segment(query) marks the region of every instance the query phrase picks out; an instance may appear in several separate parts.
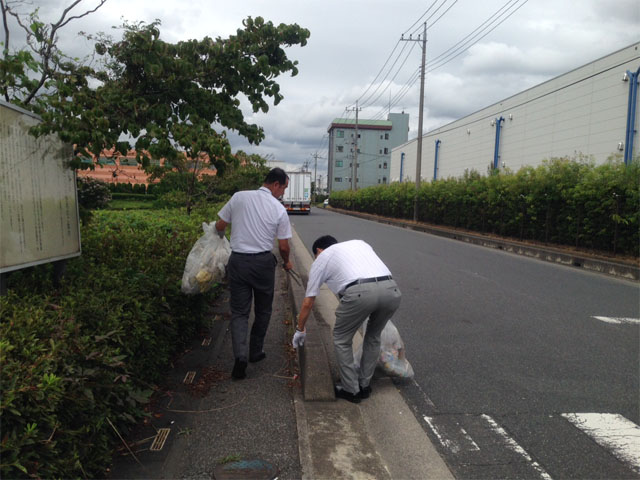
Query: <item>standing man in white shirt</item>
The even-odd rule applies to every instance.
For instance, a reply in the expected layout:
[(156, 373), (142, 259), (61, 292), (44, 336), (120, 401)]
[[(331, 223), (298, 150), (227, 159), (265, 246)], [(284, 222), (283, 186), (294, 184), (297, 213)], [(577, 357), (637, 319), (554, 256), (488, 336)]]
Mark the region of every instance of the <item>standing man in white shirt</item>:
[[(227, 268), (230, 290), (231, 323), (230, 323), (235, 361), (231, 376), (238, 380), (246, 377), (247, 362), (257, 362), (265, 358), (263, 346), (271, 315), (274, 294), (275, 268), (278, 262), (272, 251), (274, 239), (277, 238), (280, 255), (284, 263), (285, 270), (291, 269), (289, 240), (292, 236), (290, 223), (286, 209), (278, 200), (283, 194), (288, 185), (288, 176), (281, 168), (274, 168), (267, 174), (262, 187), (256, 190), (236, 192), (230, 200), (218, 213), (219, 219), (215, 225), (219, 235), (223, 236), (227, 225), (232, 224), (230, 243), (232, 251)], [(250, 332), (249, 347), (247, 350), (248, 321), (251, 308), (252, 296), (254, 301), (254, 322)]]
[[(334, 347), (341, 380), (341, 384), (334, 387), (336, 396), (358, 404), (362, 398), (368, 398), (371, 393), (370, 383), (380, 354), (382, 330), (400, 305), (401, 293), (389, 270), (368, 244), (361, 240), (352, 240), (339, 243), (334, 237), (327, 235), (319, 238), (314, 242), (312, 249), (315, 259), (310, 270), (306, 293), (300, 311), (293, 342), (295, 348), (304, 344), (306, 334), (305, 325), (321, 285), (326, 282), (330, 290), (339, 295), (340, 303), (335, 313), (336, 317), (333, 333)], [(369, 319), (363, 341), (363, 350), (359, 371), (355, 366), (353, 354), (353, 336), (368, 317)]]

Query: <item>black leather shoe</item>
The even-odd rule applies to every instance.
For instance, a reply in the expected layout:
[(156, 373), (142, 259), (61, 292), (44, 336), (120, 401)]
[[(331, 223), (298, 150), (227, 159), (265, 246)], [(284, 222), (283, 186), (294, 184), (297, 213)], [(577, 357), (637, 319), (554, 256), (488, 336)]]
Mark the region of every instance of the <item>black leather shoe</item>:
[(266, 358), (266, 356), (265, 352), (258, 352), (260, 353), (250, 356), (249, 361), (249, 362), (254, 363), (258, 362)]
[(247, 362), (239, 359), (236, 359), (232, 372), (232, 378), (238, 380), (246, 378), (246, 374)]
[(352, 403), (360, 403), (361, 399), (359, 393), (357, 394), (350, 393), (339, 386), (335, 386), (334, 391), (336, 398), (341, 398), (346, 400)]
[(361, 398), (361, 399), (365, 399), (369, 398), (370, 394), (371, 394), (372, 390), (370, 386), (366, 386), (368, 387), (360, 387), (360, 391), (359, 394)]

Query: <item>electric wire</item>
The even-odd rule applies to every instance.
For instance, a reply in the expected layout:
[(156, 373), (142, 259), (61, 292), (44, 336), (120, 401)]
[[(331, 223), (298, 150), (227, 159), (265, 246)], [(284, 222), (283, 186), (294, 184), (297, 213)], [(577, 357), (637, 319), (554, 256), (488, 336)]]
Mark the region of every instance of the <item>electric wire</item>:
[[(429, 20), (435, 16), (448, 0), (444, 0), (430, 16), (425, 19), (423, 23), (427, 23), (427, 30), (440, 19), (445, 14), (449, 11), (451, 7), (453, 7), (458, 0), (455, 0), (443, 14), (430, 25)], [(412, 36), (417, 34), (422, 31), (422, 26), (418, 26), (411, 34)]]
[(406, 35), (415, 25), (419, 23), (422, 19), (430, 10), (437, 2), (437, 0), (434, 0), (433, 2), (421, 16), (406, 30), (404, 31), (402, 35)]
[[(393, 82), (404, 66), (416, 45), (416, 43), (413, 43), (402, 63), (394, 75), (389, 81), (388, 85), (387, 86), (375, 99), (371, 101), (371, 104), (375, 104), (375, 103), (385, 92), (387, 90), (390, 88)], [(363, 108), (368, 105), (364, 104)]]
[[(457, 47), (453, 47), (439, 55), (429, 62), (426, 73), (433, 71), (443, 66), (459, 56), (492, 32), (514, 14), (528, 2), (528, 0), (524, 0), (518, 6), (517, 3), (510, 6), (498, 16), (492, 19), (491, 17), (481, 25), (483, 25), (490, 20), (489, 24), (466, 41)], [(517, 7), (507, 14), (510, 9), (517, 5)], [(499, 18), (500, 20), (497, 24), (493, 25)], [(510, 0), (507, 4), (512, 3), (513, 0)], [(488, 29), (492, 24), (492, 28)]]
[(392, 65), (390, 67), (385, 76), (381, 81), (373, 92), (372, 92), (364, 99), (360, 105), (363, 109), (367, 104), (367, 103), (372, 96), (376, 94), (376, 93), (385, 82), (391, 72), (401, 57), (407, 45), (408, 44), (404, 43), (402, 48), (398, 54)]
[(357, 102), (362, 99), (366, 93), (370, 90), (375, 83), (393, 55), (393, 54), (397, 48), (400, 43), (399, 39), (392, 51), (386, 60), (384, 64), (374, 79), (369, 85), (367, 88), (356, 101)]

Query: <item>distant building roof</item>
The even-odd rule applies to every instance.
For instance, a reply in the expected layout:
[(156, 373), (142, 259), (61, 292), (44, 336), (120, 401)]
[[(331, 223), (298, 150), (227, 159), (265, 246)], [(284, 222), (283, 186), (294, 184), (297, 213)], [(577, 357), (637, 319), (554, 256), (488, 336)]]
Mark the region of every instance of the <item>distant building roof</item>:
[[(376, 120), (358, 119), (358, 128), (366, 129), (383, 130), (391, 130), (393, 125), (391, 121), (383, 120)], [(335, 118), (332, 122), (328, 130), (329, 131), (334, 128), (355, 128), (355, 119)]]

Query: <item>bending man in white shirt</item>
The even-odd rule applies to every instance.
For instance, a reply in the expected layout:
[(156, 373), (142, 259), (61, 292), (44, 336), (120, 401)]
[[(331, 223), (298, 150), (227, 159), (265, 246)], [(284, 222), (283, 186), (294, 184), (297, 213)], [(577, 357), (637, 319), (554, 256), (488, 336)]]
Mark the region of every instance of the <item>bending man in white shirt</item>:
[[(352, 240), (339, 243), (334, 237), (327, 235), (317, 239), (311, 248), (316, 258), (310, 270), (306, 293), (299, 315), (293, 342), (294, 348), (303, 345), (306, 334), (305, 325), (321, 285), (326, 282), (330, 290), (339, 295), (340, 303), (335, 313), (336, 317), (333, 333), (334, 345), (341, 381), (335, 388), (336, 396), (358, 404), (362, 398), (368, 398), (371, 392), (370, 384), (380, 353), (380, 340), (382, 330), (400, 305), (401, 293), (389, 270), (368, 244), (361, 240)], [(363, 351), (359, 369), (356, 369), (353, 354), (353, 336), (368, 317), (369, 319), (363, 341)]]

